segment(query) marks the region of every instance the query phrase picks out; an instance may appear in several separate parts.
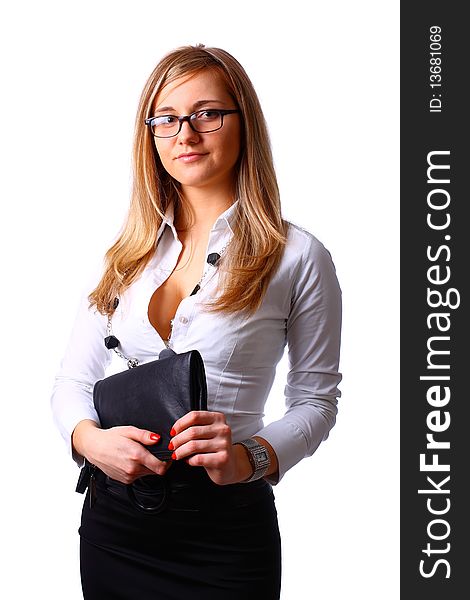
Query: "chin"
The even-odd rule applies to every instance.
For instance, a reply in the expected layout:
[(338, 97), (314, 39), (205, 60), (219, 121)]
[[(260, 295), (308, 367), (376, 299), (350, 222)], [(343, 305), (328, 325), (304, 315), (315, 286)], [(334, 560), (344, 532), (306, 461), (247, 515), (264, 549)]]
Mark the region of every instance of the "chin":
[(212, 185), (217, 185), (219, 181), (219, 178), (213, 176), (205, 175), (200, 174), (200, 175), (193, 174), (192, 176), (186, 173), (185, 175), (175, 174), (174, 178), (183, 186), (192, 187), (206, 187)]

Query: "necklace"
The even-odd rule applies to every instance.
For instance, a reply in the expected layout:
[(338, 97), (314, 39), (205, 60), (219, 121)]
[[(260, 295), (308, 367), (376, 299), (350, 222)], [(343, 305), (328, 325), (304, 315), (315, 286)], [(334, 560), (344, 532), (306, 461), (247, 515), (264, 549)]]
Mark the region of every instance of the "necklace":
[[(107, 349), (114, 351), (117, 355), (126, 361), (129, 369), (139, 366), (139, 360), (135, 357), (129, 357), (123, 354), (120, 348), (121, 344), (118, 338), (113, 334), (112, 327), (112, 317), (108, 313), (107, 326), (107, 334), (104, 339), (104, 343)], [(212, 268), (216, 268), (227, 247), (227, 244), (218, 252), (210, 253), (207, 257), (206, 261), (208, 265), (205, 269), (200, 279), (189, 296), (197, 294), (201, 288), (203, 282)], [(170, 331), (167, 339), (163, 341), (166, 347), (170, 349), (171, 341), (171, 337), (174, 320), (174, 318), (170, 320)], [(115, 297), (113, 307), (115, 311), (119, 304), (119, 298)]]
[[(209, 266), (205, 268), (202, 276), (192, 291), (189, 296), (192, 296), (198, 293), (202, 286), (204, 280), (212, 268), (216, 268), (219, 262), (227, 247), (226, 245), (218, 252), (210, 253), (207, 257), (206, 261)], [(173, 330), (174, 318), (169, 322), (170, 328), (169, 335), (164, 342), (167, 348), (170, 348), (172, 331)]]
[[(112, 328), (111, 319), (111, 315), (108, 314), (107, 327), (107, 335), (104, 339), (104, 343), (107, 348), (114, 351), (118, 356), (126, 360), (129, 369), (139, 366), (139, 362), (137, 358), (133, 357), (128, 357), (123, 354), (119, 349), (120, 343), (119, 339), (113, 335)], [(119, 304), (119, 299), (117, 296), (114, 300), (114, 309), (116, 309)]]

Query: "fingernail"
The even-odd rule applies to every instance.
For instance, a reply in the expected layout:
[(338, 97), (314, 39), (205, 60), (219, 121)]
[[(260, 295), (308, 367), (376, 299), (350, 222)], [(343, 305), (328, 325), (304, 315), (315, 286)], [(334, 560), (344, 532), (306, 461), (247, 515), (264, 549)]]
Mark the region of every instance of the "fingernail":
[(176, 454), (177, 453), (173, 452), (171, 457), (174, 461), (175, 460), (177, 459)]
[(160, 439), (160, 435), (153, 433), (150, 434), (150, 439), (154, 441), (159, 441)]
[(175, 436), (176, 434), (176, 432), (174, 428), (172, 428), (170, 432), (171, 437), (172, 436)]
[(174, 450), (174, 447), (172, 442), (170, 440), (170, 443), (168, 445), (168, 449), (170, 450)]

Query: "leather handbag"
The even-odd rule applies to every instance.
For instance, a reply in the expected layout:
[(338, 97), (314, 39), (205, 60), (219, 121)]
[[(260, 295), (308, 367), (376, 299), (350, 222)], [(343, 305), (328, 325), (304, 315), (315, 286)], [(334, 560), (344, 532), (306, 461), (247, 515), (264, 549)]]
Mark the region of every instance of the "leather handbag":
[[(188, 412), (195, 410), (207, 410), (207, 388), (204, 364), (200, 354), (196, 349), (179, 354), (168, 348), (160, 352), (158, 359), (112, 375), (96, 382), (93, 391), (93, 401), (103, 429), (119, 426), (130, 425), (157, 433), (162, 437), (157, 444), (150, 445), (146, 448), (160, 460), (166, 461), (171, 459), (172, 452), (167, 448), (171, 438), (170, 432), (174, 423)], [(93, 481), (93, 465), (87, 462), (80, 475), (76, 490), (82, 494)], [(128, 488), (130, 500), (139, 508), (149, 512), (148, 508), (136, 501), (133, 483)], [(91, 493), (90, 502), (94, 500)]]
[(115, 426), (130, 425), (157, 433), (162, 437), (157, 444), (148, 446), (148, 450), (160, 460), (170, 460), (172, 452), (167, 448), (171, 438), (170, 431), (176, 420), (193, 410), (207, 410), (207, 391), (204, 364), (199, 351), (193, 350), (179, 354), (170, 349), (164, 349), (160, 354), (158, 359), (110, 376), (95, 383), (93, 394), (94, 405), (100, 419), (101, 427), (107, 429)]

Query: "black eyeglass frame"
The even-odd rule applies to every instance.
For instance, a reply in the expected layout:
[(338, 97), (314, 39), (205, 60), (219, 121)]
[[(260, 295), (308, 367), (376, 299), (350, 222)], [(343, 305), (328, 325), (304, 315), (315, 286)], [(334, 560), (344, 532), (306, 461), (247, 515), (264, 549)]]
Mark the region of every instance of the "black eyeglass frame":
[[(223, 127), (224, 119), (224, 115), (231, 114), (240, 113), (240, 109), (207, 109), (203, 110), (199, 110), (185, 116), (167, 115), (161, 115), (158, 117), (145, 118), (145, 125), (149, 126), (152, 134), (159, 139), (166, 139), (174, 137), (180, 133), (183, 123), (187, 122), (193, 131), (197, 133), (209, 133), (217, 131)], [(152, 123), (156, 118), (160, 118), (166, 116), (171, 116), (177, 118), (179, 125), (178, 130), (173, 134), (169, 136), (160, 136), (155, 134), (152, 129)], [(206, 131), (198, 131), (192, 122), (196, 115), (204, 112), (215, 112), (219, 114), (221, 118), (221, 123), (219, 127)]]

